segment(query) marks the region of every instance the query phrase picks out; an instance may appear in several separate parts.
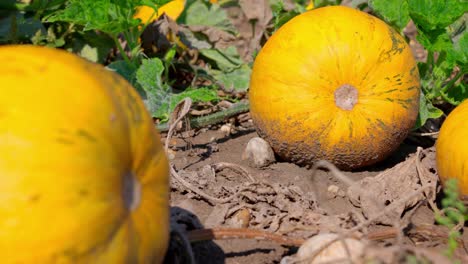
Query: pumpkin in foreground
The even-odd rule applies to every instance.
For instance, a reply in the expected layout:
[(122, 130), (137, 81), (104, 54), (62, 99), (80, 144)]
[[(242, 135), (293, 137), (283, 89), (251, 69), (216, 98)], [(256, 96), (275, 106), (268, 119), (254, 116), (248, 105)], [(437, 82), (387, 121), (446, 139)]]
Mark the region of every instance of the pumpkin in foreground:
[(451, 112), (443, 123), (440, 130), (436, 144), (436, 154), (437, 170), (442, 183), (446, 182), (449, 179), (457, 179), (459, 188), (462, 195), (468, 198), (468, 101), (467, 99)]
[(24, 45), (0, 47), (2, 94), (0, 101), (0, 255), (1, 263), (161, 263), (167, 248), (169, 232), (169, 208), (168, 165), (158, 133), (154, 128), (151, 118), (138, 94), (123, 78), (99, 65), (91, 63), (64, 51)]
[(382, 160), (395, 150), (404, 139), (414, 125), (418, 114), (420, 90), (418, 70), (409, 46), (400, 35), (382, 21), (366, 13), (345, 6), (330, 6), (309, 11), (295, 17), (284, 25), (270, 38), (256, 57), (251, 78), (249, 95), (251, 107), (251, 114), (259, 135), (267, 140), (278, 155), (284, 159), (303, 165), (310, 165), (315, 161), (324, 159), (332, 162), (341, 169), (353, 169), (373, 164)]

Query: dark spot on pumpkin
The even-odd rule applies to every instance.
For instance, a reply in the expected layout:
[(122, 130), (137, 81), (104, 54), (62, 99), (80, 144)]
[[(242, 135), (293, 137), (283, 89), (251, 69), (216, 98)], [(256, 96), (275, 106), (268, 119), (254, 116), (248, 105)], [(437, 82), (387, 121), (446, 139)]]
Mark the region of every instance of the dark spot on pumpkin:
[(41, 197), (41, 195), (39, 194), (33, 194), (35, 195), (30, 195), (32, 196), (28, 197), (29, 202), (34, 203), (36, 203), (40, 201)]
[(376, 119), (377, 123), (381, 128), (383, 130), (387, 129), (387, 125), (380, 119)]
[(335, 105), (340, 108), (344, 110), (352, 110), (357, 103), (358, 101), (358, 93), (357, 89), (353, 86), (349, 84), (344, 84), (339, 87), (335, 90), (334, 95)]
[(391, 61), (393, 56), (399, 54), (403, 52), (406, 46), (405, 42), (402, 38), (393, 28), (389, 27), (388, 26), (389, 32), (389, 36), (392, 43), (392, 45), (390, 49), (386, 51), (382, 51), (379, 56), (378, 62), (385, 62), (383, 61), (389, 62)]
[(79, 196), (84, 197), (89, 195), (89, 191), (86, 189), (80, 189), (79, 192)]
[(397, 99), (397, 101), (403, 108), (408, 109), (409, 107), (409, 105), (411, 105), (413, 101), (413, 99), (407, 99), (405, 100), (401, 99)]
[(415, 76), (418, 74), (417, 68), (415, 65), (414, 67), (410, 69), (410, 75), (414, 77)]
[(67, 145), (71, 145), (75, 143), (70, 139), (65, 138), (61, 137), (57, 137), (59, 138), (56, 138), (56, 141), (61, 144)]
[(399, 90), (397, 89), (389, 89), (391, 90), (387, 90), (382, 93), (391, 93)]
[(89, 141), (96, 142), (97, 140), (96, 138), (86, 131), (81, 129), (77, 131), (77, 135), (84, 138)]

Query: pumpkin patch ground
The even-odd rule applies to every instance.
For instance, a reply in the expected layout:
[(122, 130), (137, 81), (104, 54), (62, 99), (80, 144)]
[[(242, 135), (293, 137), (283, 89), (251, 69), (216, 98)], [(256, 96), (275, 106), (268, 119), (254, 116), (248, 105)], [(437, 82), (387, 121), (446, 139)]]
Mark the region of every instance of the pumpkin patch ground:
[[(434, 209), (440, 207), (441, 193), (436, 168), (434, 144), (435, 138), (429, 134), (425, 136), (412, 132), (389, 157), (375, 165), (352, 171), (336, 171), (322, 168), (315, 171), (283, 160), (278, 156), (273, 164), (258, 168), (245, 158), (245, 148), (251, 139), (259, 137), (250, 115), (247, 111), (219, 124), (191, 130), (183, 127), (170, 139), (169, 156), (180, 178), (190, 183), (185, 184), (173, 177), (171, 184), (171, 200), (172, 224), (188, 233), (188, 238), (195, 242), (188, 247), (173, 240), (165, 262), (189, 263), (190, 253), (197, 263), (295, 263), (299, 246), (304, 243), (303, 239), (322, 233), (348, 234), (347, 231), (363, 224), (358, 236), (366, 241), (366, 257), (376, 257), (382, 263), (409, 263), (412, 254), (434, 263), (453, 263), (444, 253), (447, 247), (449, 229), (436, 223)], [(415, 39), (416, 29), (410, 24), (405, 30), (415, 59), (419, 61), (425, 60), (426, 52)], [(468, 228), (462, 227), (455, 254), (457, 259), (468, 262)], [(282, 236), (283, 242), (277, 237), (269, 237), (271, 233)], [(337, 172), (344, 175), (348, 183), (338, 176)], [(245, 21), (238, 21), (241, 28)], [(254, 232), (259, 230), (266, 233), (260, 234)], [(190, 230), (201, 230), (192, 234)], [(163, 141), (168, 139), (163, 133)], [(251, 34), (248, 29), (244, 34)], [(302, 263), (319, 263), (315, 262), (297, 262)]]
[[(281, 234), (291, 240), (284, 244), (267, 237), (260, 239), (240, 239), (244, 233), (227, 233), (223, 239), (193, 243), (191, 248), (198, 263), (280, 263), (281, 259), (296, 252), (297, 246), (288, 245), (294, 238), (309, 237), (320, 232), (343, 232), (382, 212), (387, 205), (405, 200), (404, 204), (398, 206), (369, 225), (365, 233), (371, 237), (374, 253), (381, 258), (392, 256), (397, 258), (393, 247), (414, 247), (429, 260), (445, 259), (437, 254), (445, 251), (448, 231), (446, 227), (435, 224), (434, 213), (428, 201), (434, 199), (433, 193), (423, 194), (408, 199), (408, 194), (421, 188), (421, 181), (436, 183), (434, 148), (421, 149), (417, 159), (417, 145), (410, 141), (404, 142), (400, 148), (384, 162), (357, 172), (343, 172), (348, 179), (357, 182), (349, 187), (328, 170), (317, 170), (315, 174), (310, 170), (287, 162), (277, 162), (261, 169), (249, 166), (248, 160), (242, 160), (242, 154), (249, 140), (258, 136), (250, 122), (246, 122), (242, 125), (234, 126), (235, 133), (228, 135), (217, 126), (209, 129), (205, 128), (198, 131), (182, 132), (173, 138), (170, 147), (174, 155), (172, 161), (180, 176), (191, 184), (192, 189), (200, 190), (212, 197), (222, 200), (228, 198), (228, 202), (207, 199), (191, 191), (174, 178), (171, 183), (172, 224), (187, 230), (206, 228), (242, 228), (250, 230), (262, 230), (270, 233)], [(173, 242), (169, 254), (184, 255), (185, 247)], [(456, 251), (457, 256), (466, 260), (466, 250), (462, 246)], [(465, 227), (460, 241), (468, 244), (468, 235)], [(399, 224), (403, 231), (399, 241), (397, 230)], [(243, 168), (253, 179), (251, 179), (239, 168)], [(451, 263), (448, 259), (435, 263)], [(417, 168), (424, 172), (418, 177)], [(404, 262), (395, 259), (389, 263)]]
[[(0, 4), (0, 22), (14, 29), (7, 32), (0, 27), (0, 43), (46, 45), (67, 50), (117, 72), (137, 89), (156, 126), (170, 166), (170, 240), (163, 263), (249, 264), (342, 263), (468, 263), (468, 213), (465, 208), (467, 201), (454, 195), (456, 187), (445, 181), (441, 184), (437, 169), (444, 156), (435, 154), (438, 132), (447, 116), (468, 94), (452, 94), (450, 89), (429, 90), (430, 84), (451, 84), (453, 89), (466, 87), (466, 64), (462, 68), (463, 47), (454, 45), (453, 54), (438, 56), (439, 49), (449, 46), (444, 36), (432, 39), (443, 42), (433, 46), (428, 44), (431, 39), (417, 36), (426, 32), (437, 33), (447, 26), (443, 19), (432, 25), (429, 18), (443, 12), (442, 7), (424, 16), (415, 15), (404, 8), (395, 7), (397, 1), (377, 0), (310, 1), (306, 0), (261, 0), (235, 1), (175, 0), (164, 8), (168, 14), (153, 14), (150, 7), (138, 7), (133, 15), (145, 20), (150, 16), (154, 21), (132, 25), (125, 18), (105, 20), (105, 16), (82, 18), (77, 10), (102, 13), (98, 0), (32, 1), (43, 5)], [(289, 36), (285, 33), (266, 49), (267, 56), (259, 51), (288, 20), (309, 10), (332, 3), (363, 10), (364, 17), (352, 19), (357, 28), (346, 31), (327, 20), (303, 38), (316, 41), (314, 32), (321, 36), (313, 57), (325, 61), (318, 64), (310, 58), (309, 65), (313, 70), (287, 70), (308, 56), (298, 28)], [(345, 63), (350, 70), (336, 71), (320, 80), (334, 87), (327, 99), (330, 104), (308, 109), (307, 100), (317, 100), (316, 91), (300, 95), (304, 80), (312, 81)], [(445, 133), (444, 147), (452, 152), (460, 167), (445, 163), (446, 174), (452, 171), (467, 175), (465, 152), (456, 152), (458, 145), (449, 142), (458, 123), (455, 119)], [(320, 42), (327, 38), (351, 54), (354, 49), (363, 49), (384, 68), (363, 62), (364, 53), (334, 60), (327, 60), (326, 56), (335, 56), (337, 51)], [(370, 103), (331, 133), (319, 129), (333, 127), (332, 121), (314, 114), (331, 109), (343, 120), (353, 111), (362, 109), (363, 101)], [(11, 21), (36, 12), (42, 20), (26, 20), (42, 26), (35, 35)], [(387, 7), (406, 11), (408, 19), (382, 12)], [(452, 61), (425, 67), (417, 67), (416, 63), (437, 61), (439, 57)], [(335, 80), (351, 76), (360, 70), (366, 72), (348, 83)], [(138, 1), (118, 1), (119, 13)], [(254, 61), (259, 58), (258, 68), (269, 68), (268, 76), (258, 73)], [(131, 187), (128, 207), (133, 211), (135, 194)], [(392, 24), (393, 28), (370, 18), (366, 12)], [(374, 90), (378, 79), (386, 85), (383, 90)], [(460, 12), (453, 3), (447, 16)], [(467, 128), (464, 124), (465, 131), (457, 133), (457, 140), (462, 141)], [(425, 1), (404, 0), (410, 6)], [(370, 91), (361, 89), (366, 78)], [(429, 69), (439, 67), (432, 79)], [(349, 38), (340, 42), (339, 34), (345, 34)], [(455, 61), (459, 64), (448, 69), (443, 68)], [(363, 125), (359, 120), (374, 125), (376, 129)], [(466, 33), (458, 41), (468, 43)], [(282, 92), (267, 91), (273, 85)], [(354, 139), (339, 145), (347, 136)], [(442, 72), (456, 80), (451, 83)], [(161, 227), (161, 232), (167, 235), (168, 228)], [(149, 132), (153, 125), (148, 117)], [(322, 158), (335, 161), (336, 166)], [(358, 40), (348, 45), (348, 39)]]
[[(350, 235), (348, 230), (361, 226), (357, 236), (366, 242), (365, 256), (377, 258), (380, 263), (409, 263), (415, 255), (432, 263), (453, 263), (452, 259), (446, 257), (449, 229), (445, 226), (436, 223), (434, 211), (441, 207), (441, 188), (437, 174), (434, 143), (437, 137), (430, 134), (424, 135), (412, 132), (392, 154), (384, 160), (374, 165), (351, 171), (320, 168), (316, 170), (295, 165), (276, 156), (276, 162), (265, 166), (253, 166), (244, 153), (250, 140), (259, 137), (249, 112), (244, 112), (218, 124), (195, 129), (180, 128), (169, 142), (169, 156), (180, 178), (188, 182), (184, 184), (173, 176), (171, 184), (171, 201), (172, 225), (182, 230), (193, 243), (188, 247), (173, 237), (166, 262), (188, 263), (191, 253), (196, 263), (319, 263), (315, 262), (298, 262), (298, 250), (306, 238), (322, 233), (332, 233)], [(411, 23), (405, 30), (414, 58), (418, 61), (426, 60), (426, 52), (416, 40), (416, 30)], [(453, 254), (463, 263), (468, 261), (468, 227), (460, 228), (462, 235), (457, 238), (458, 245)], [(344, 263), (335, 259), (328, 263)], [(433, 127), (439, 126), (438, 121), (433, 121)], [(167, 140), (167, 133), (163, 133), (163, 141)], [(240, 28), (246, 21), (238, 21)], [(271, 233), (282, 237), (271, 237)], [(255, 233), (259, 230), (266, 233)]]

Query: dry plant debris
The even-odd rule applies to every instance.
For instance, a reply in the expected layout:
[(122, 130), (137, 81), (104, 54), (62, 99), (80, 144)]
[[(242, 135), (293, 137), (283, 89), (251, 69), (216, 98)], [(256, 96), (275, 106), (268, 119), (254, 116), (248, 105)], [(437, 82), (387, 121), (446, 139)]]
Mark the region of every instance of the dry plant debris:
[(391, 225), (400, 220), (405, 210), (412, 208), (418, 203), (422, 201), (434, 202), (437, 189), (438, 177), (435, 171), (435, 165), (433, 162), (435, 153), (433, 148), (424, 150), (418, 150), (416, 154), (411, 155), (408, 159), (385, 171), (374, 177), (368, 177), (354, 183), (348, 188), (347, 195), (353, 205), (360, 207), (365, 217), (372, 218), (383, 211), (385, 207), (408, 194), (417, 190), (424, 186), (431, 186), (429, 190), (420, 195), (407, 200), (394, 210), (376, 220), (377, 224)]

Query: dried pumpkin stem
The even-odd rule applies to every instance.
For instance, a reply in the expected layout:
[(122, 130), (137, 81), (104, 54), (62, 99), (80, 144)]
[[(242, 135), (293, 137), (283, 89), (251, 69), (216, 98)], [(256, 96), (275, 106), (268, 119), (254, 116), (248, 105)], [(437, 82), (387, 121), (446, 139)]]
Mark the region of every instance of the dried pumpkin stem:
[(357, 103), (358, 101), (358, 90), (353, 86), (349, 84), (343, 84), (335, 90), (334, 94), (334, 98), (336, 106), (344, 110), (352, 110)]

